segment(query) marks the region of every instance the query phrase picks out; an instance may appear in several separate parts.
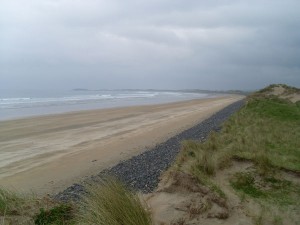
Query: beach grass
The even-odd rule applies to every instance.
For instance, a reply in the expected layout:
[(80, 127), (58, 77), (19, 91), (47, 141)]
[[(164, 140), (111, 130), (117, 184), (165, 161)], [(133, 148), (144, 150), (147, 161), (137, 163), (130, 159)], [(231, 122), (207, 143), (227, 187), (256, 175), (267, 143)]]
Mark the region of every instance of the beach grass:
[(88, 188), (88, 194), (83, 200), (81, 205), (81, 209), (79, 215), (79, 224), (87, 224), (108, 225), (106, 224), (115, 225), (127, 224), (130, 225), (151, 225), (152, 221), (149, 213), (139, 198), (135, 193), (131, 191), (120, 182), (112, 178), (102, 180), (101, 185), (93, 186)]
[(43, 209), (45, 208), (40, 208), (40, 212), (34, 216), (34, 224), (39, 225), (55, 224), (56, 225), (74, 225), (76, 224), (75, 217), (75, 207), (70, 204), (62, 203), (48, 210)]
[(75, 204), (60, 202), (49, 202), (44, 199), (39, 199), (35, 197), (28, 197), (28, 195), (21, 195), (15, 192), (9, 191), (4, 189), (0, 189), (0, 224), (22, 224), (26, 221), (26, 224), (47, 225), (77, 225), (82, 224), (87, 225), (91, 224), (104, 225), (120, 225), (124, 224), (133, 225), (153, 225), (150, 213), (146, 205), (136, 193), (130, 190), (119, 181), (113, 178), (105, 178), (99, 184), (86, 187), (88, 194), (82, 198), (80, 202)]
[(256, 163), (258, 167), (263, 173), (269, 172), (275, 167), (300, 172), (300, 106), (286, 101), (274, 98), (270, 99), (254, 99), (256, 98), (250, 100), (244, 108), (227, 122), (224, 126), (224, 130), (221, 134), (221, 138), (223, 139), (221, 149), (227, 148), (233, 156), (246, 159), (252, 160)]
[(193, 142), (183, 143), (183, 148), (187, 148), (197, 156), (196, 164), (204, 173), (213, 175), (216, 168), (223, 168), (230, 164), (231, 158), (236, 158), (254, 161), (261, 173), (266, 173), (271, 172), (274, 168), (278, 168), (300, 172), (300, 106), (287, 101), (274, 98), (270, 99), (252, 99), (250, 98), (244, 107), (224, 124), (222, 131), (218, 134), (212, 133), (205, 143)]
[[(229, 120), (224, 123), (219, 133), (212, 132), (205, 142), (189, 141), (182, 142), (182, 152), (179, 154), (177, 162), (177, 168), (184, 168), (186, 173), (190, 173), (213, 191), (224, 197), (223, 187), (214, 183), (214, 177), (219, 171), (230, 167), (234, 161), (241, 162), (247, 162), (253, 165), (250, 171), (241, 171), (233, 174), (229, 181), (233, 189), (238, 193), (241, 198), (249, 197), (263, 203), (277, 205), (278, 207), (291, 206), (299, 208), (300, 192), (300, 188), (299, 184), (293, 182), (280, 175), (282, 171), (296, 174), (300, 174), (300, 106), (299, 102), (293, 103), (288, 100), (282, 99), (276, 96), (265, 94), (275, 87), (271, 86), (261, 91), (247, 97), (244, 107), (233, 115)], [(299, 89), (288, 88), (288, 93), (299, 92)], [(185, 164), (190, 165), (189, 170), (186, 170)], [(182, 165), (178, 165), (181, 161)]]
[(71, 225), (75, 224), (75, 219), (76, 215), (74, 213), (76, 207), (70, 204), (66, 204), (62, 202), (55, 201), (46, 196), (42, 198), (38, 197), (32, 193), (22, 193), (15, 191), (8, 190), (4, 188), (0, 188), (0, 224), (7, 225), (14, 224), (18, 225), (19, 224), (34, 225), (32, 224), (41, 225), (53, 224), (58, 225)]
[(30, 211), (31, 213), (33, 208), (39, 207), (40, 204), (42, 204), (42, 200), (37, 198), (33, 193), (28, 193), (26, 194), (15, 191), (9, 190), (5, 188), (0, 188), (0, 216), (6, 216), (23, 215), (27, 215)]
[(252, 172), (239, 172), (234, 175), (230, 182), (232, 186), (236, 191), (244, 193), (249, 196), (253, 198), (263, 200), (268, 203), (277, 205), (282, 206), (286, 206), (293, 205), (298, 207), (300, 206), (299, 202), (300, 196), (300, 185), (294, 183), (283, 178), (277, 178), (273, 176), (265, 177), (259, 177), (256, 173)]
[(16, 193), (3, 188), (0, 188), (0, 215), (3, 216), (10, 214), (14, 211), (16, 212), (20, 205), (24, 200), (21, 196), (17, 195)]

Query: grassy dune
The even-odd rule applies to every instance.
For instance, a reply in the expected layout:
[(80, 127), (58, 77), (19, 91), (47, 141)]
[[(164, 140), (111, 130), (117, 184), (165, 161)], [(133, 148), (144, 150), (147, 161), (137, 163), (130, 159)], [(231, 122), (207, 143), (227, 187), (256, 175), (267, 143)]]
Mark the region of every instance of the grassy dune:
[(184, 148), (190, 148), (198, 158), (196, 165), (204, 172), (209, 175), (214, 173), (217, 168), (221, 168), (229, 163), (232, 158), (250, 160), (255, 163), (262, 173), (268, 173), (274, 168), (279, 169), (281, 168), (297, 172), (300, 172), (300, 152), (299, 148), (300, 132), (300, 105), (287, 102), (276, 98), (268, 99), (259, 99), (251, 97), (244, 108), (237, 113), (225, 123), (220, 134), (212, 134), (206, 143), (201, 144), (188, 142), (184, 144)]
[[(299, 224), (300, 198), (300, 102), (292, 102), (272, 93), (275, 84), (248, 97), (245, 106), (224, 124), (221, 132), (211, 134), (207, 141), (203, 143), (192, 141), (183, 142), (183, 147), (175, 165), (171, 170), (177, 170), (196, 177), (200, 185), (208, 187), (210, 191), (222, 197), (233, 207), (242, 207), (248, 209), (239, 213), (245, 213), (245, 217), (251, 217), (251, 221), (255, 224)], [(287, 89), (283, 92), (290, 94), (299, 93), (299, 89), (282, 86)], [(233, 201), (232, 196), (238, 196), (240, 200), (239, 204)], [(283, 212), (278, 215), (278, 211)], [(220, 176), (226, 177), (221, 179)]]

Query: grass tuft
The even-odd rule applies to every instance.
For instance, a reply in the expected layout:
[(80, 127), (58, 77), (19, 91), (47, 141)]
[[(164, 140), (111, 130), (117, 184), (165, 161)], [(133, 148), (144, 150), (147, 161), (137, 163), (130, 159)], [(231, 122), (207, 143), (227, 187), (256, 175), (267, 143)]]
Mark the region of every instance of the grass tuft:
[(34, 221), (36, 225), (45, 225), (49, 224), (49, 225), (53, 224), (58, 225), (65, 225), (72, 224), (71, 220), (72, 221), (74, 217), (73, 212), (73, 208), (71, 205), (65, 204), (61, 204), (63, 205), (56, 206), (49, 210), (46, 210), (43, 208), (40, 209), (40, 213), (35, 216)]
[(299, 206), (298, 200), (300, 197), (300, 186), (289, 181), (283, 179), (279, 179), (272, 176), (268, 177), (261, 176), (261, 175), (254, 172), (250, 173), (251, 172), (237, 172), (230, 181), (231, 184), (234, 189), (243, 194), (245, 194), (253, 198), (262, 200), (279, 206), (283, 206), (292, 205)]
[(19, 195), (14, 192), (4, 189), (0, 188), (0, 215), (2, 216), (14, 214), (19, 214), (18, 210), (25, 200), (22, 196)]
[(257, 153), (256, 154), (254, 160), (258, 169), (258, 171), (262, 176), (266, 176), (271, 174), (274, 173), (273, 167), (269, 156), (268, 155), (265, 151), (261, 151)]
[(94, 186), (89, 188), (87, 197), (83, 201), (80, 214), (80, 224), (93, 225), (95, 224), (100, 225), (148, 225), (152, 224), (151, 218), (149, 213), (144, 207), (137, 195), (128, 190), (125, 186), (118, 181), (114, 179), (104, 179), (99, 186)]
[(197, 167), (204, 173), (209, 176), (215, 175), (216, 169), (216, 164), (215, 159), (213, 154), (208, 151), (204, 151), (200, 154), (199, 155)]
[(236, 173), (234, 177), (231, 181), (231, 184), (236, 190), (241, 191), (250, 196), (254, 198), (258, 198), (266, 196), (265, 195), (262, 191), (255, 186), (254, 182), (255, 180), (253, 176), (249, 173), (245, 173), (239, 172), (240, 173)]
[(2, 216), (5, 215), (8, 209), (9, 205), (10, 202), (14, 201), (15, 197), (16, 196), (11, 195), (11, 193), (3, 189), (0, 189), (0, 213)]

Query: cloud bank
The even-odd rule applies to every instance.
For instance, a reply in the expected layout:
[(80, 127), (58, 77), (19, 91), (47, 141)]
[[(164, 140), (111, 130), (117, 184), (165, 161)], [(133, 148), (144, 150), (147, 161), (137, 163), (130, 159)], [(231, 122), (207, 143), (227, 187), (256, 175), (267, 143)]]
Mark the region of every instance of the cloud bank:
[(25, 2), (20, 0), (0, 0), (0, 88), (57, 88), (61, 89), (78, 87), (93, 88), (156, 88), (179, 89), (189, 88), (212, 89), (256, 89), (271, 83), (285, 83), (300, 87), (300, 0), (255, 0), (251, 1), (233, 0), (190, 1), (176, 0), (155, 0), (149, 1), (127, 0), (29, 0)]

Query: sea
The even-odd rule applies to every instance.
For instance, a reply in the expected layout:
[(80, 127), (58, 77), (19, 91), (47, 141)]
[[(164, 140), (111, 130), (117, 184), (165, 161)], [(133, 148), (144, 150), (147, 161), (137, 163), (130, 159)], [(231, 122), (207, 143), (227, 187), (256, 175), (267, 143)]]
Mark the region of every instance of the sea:
[(78, 111), (85, 110), (112, 108), (129, 106), (144, 105), (167, 103), (196, 99), (210, 98), (215, 96), (218, 94), (186, 91), (172, 91), (150, 90), (96, 90), (76, 89), (67, 91), (57, 90), (19, 90), (15, 91), (9, 90), (0, 90), (0, 121), (29, 117)]

